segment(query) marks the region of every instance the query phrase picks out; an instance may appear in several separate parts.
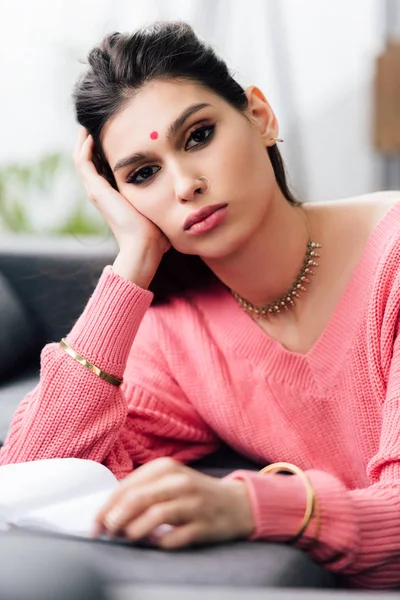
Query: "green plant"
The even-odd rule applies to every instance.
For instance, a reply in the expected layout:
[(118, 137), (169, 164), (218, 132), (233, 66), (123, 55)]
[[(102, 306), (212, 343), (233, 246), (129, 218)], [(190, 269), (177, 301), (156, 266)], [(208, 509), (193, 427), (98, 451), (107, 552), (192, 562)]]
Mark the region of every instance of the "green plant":
[[(0, 168), (0, 230), (16, 233), (42, 233), (61, 236), (74, 234), (87, 235), (102, 235), (110, 230), (107, 225), (99, 215), (88, 214), (88, 202), (81, 189), (72, 165), (72, 161), (63, 154), (54, 152), (43, 156), (35, 162), (30, 164), (9, 164)], [(57, 184), (61, 177), (66, 178), (70, 185), (73, 197), (68, 198), (69, 212), (61, 221), (55, 224), (44, 223), (36, 226), (28, 209), (36, 198), (40, 197), (42, 201), (49, 202), (48, 210), (50, 215), (54, 208), (51, 204), (54, 197)]]
[(83, 203), (78, 203), (74, 208), (72, 212), (64, 223), (59, 226), (52, 229), (52, 233), (56, 235), (69, 235), (73, 234), (88, 235), (94, 235), (103, 234), (109, 230), (107, 224), (95, 223), (84, 214)]

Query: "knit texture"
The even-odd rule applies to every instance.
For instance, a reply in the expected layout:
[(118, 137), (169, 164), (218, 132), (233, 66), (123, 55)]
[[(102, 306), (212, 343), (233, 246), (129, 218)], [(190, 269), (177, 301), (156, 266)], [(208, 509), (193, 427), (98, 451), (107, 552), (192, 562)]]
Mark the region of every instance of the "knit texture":
[[(207, 290), (193, 291), (164, 305), (151, 307), (152, 293), (122, 278), (106, 266), (85, 309), (66, 339), (69, 344), (91, 362), (117, 377), (124, 377), (124, 383), (118, 388), (96, 376), (62, 350), (58, 343), (49, 343), (41, 352), (41, 381), (20, 403), (0, 455), (1, 464), (57, 457), (79, 457), (102, 462), (121, 479), (142, 463), (167, 455), (185, 463), (215, 451), (223, 440), (241, 453), (261, 463), (287, 461), (305, 469), (315, 489), (321, 512), (320, 541), (307, 551), (314, 560), (330, 570), (344, 574), (353, 586), (379, 588), (400, 586), (400, 348), (399, 327), (400, 273), (400, 203), (384, 216), (370, 236), (348, 284), (320, 338), (306, 354), (290, 352), (264, 332), (238, 305), (226, 288), (219, 281)], [(298, 476), (264, 475), (249, 471), (237, 471), (229, 476), (242, 479), (248, 487), (256, 526), (252, 538), (283, 542), (289, 540), (299, 528), (305, 511), (305, 489)], [(305, 549), (314, 531), (314, 521), (297, 546)]]

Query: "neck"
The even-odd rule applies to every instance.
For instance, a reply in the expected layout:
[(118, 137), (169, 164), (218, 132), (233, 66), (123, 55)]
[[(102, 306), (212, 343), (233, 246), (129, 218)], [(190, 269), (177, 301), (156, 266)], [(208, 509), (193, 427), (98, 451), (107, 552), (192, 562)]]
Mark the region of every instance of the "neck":
[(257, 231), (252, 233), (248, 240), (237, 251), (222, 259), (203, 259), (216, 276), (229, 288), (254, 305), (261, 306), (271, 303), (287, 292), (296, 278), (303, 264), (309, 237), (304, 217), (299, 206), (291, 206), (279, 192), (279, 196), (272, 201), (263, 221)]

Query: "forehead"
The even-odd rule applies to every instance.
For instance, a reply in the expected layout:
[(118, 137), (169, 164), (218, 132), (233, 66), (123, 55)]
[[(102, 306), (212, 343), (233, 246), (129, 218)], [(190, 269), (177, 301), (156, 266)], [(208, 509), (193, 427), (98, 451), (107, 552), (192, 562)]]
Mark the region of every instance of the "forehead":
[[(161, 137), (165, 134), (169, 124), (181, 114), (189, 105), (202, 102), (209, 102), (216, 106), (222, 103), (222, 99), (211, 91), (191, 82), (152, 81), (145, 85), (120, 112), (105, 125), (102, 134), (102, 145), (108, 160), (121, 157), (133, 150), (141, 149), (144, 143), (150, 141), (150, 132), (157, 131)], [(137, 140), (137, 144), (132, 143)]]

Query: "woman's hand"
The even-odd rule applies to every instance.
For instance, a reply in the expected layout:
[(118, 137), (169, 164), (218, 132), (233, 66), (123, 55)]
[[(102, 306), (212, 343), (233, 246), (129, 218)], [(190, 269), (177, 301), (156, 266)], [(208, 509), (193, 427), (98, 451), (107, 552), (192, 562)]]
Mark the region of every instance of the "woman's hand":
[(74, 165), (83, 182), (89, 199), (99, 211), (112, 230), (121, 251), (127, 256), (134, 254), (136, 248), (145, 249), (153, 255), (156, 263), (161, 261), (162, 256), (172, 245), (161, 230), (152, 222), (136, 210), (129, 201), (111, 186), (104, 176), (99, 174), (93, 161), (93, 139), (84, 127), (81, 127), (73, 156)]
[[(249, 537), (254, 529), (254, 525), (250, 503), (244, 483), (236, 480), (217, 479), (200, 473), (170, 458), (160, 458), (143, 465), (122, 481), (119, 487), (96, 517), (93, 535), (97, 535), (106, 531), (115, 535), (122, 535), (129, 540), (138, 540), (148, 537), (159, 546), (165, 548), (178, 548), (193, 544), (222, 541)], [(165, 523), (173, 527), (161, 528)], [(159, 527), (159, 535), (155, 531)]]

